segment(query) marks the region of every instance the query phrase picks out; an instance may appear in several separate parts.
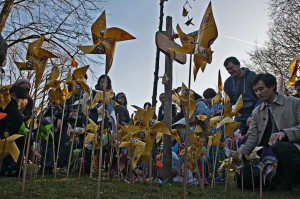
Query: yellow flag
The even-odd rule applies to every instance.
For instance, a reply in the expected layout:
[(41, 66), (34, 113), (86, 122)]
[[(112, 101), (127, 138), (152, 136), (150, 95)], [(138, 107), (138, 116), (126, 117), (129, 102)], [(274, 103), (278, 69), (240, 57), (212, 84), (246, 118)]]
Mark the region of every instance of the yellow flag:
[(289, 66), (288, 69), (289, 70), (293, 73), (292, 74), (288, 82), (288, 85), (294, 85), (296, 80), (298, 69), (299, 68), (298, 64), (299, 60), (299, 56), (297, 56), (292, 62)]
[(223, 85), (220, 71), (219, 69), (218, 76), (218, 92), (221, 93), (224, 89), (223, 90)]
[(210, 48), (210, 47), (215, 40), (218, 36), (218, 32), (216, 24), (214, 18), (211, 5), (211, 1), (207, 8), (201, 23), (199, 30), (199, 34), (195, 51), (195, 55), (200, 57), (208, 63), (211, 63), (211, 59), (212, 52)]
[[(211, 2), (210, 2), (207, 8), (201, 23), (199, 30), (199, 34), (198, 41), (197, 40), (198, 47), (200, 46), (204, 48), (209, 48), (218, 36), (218, 32), (216, 24), (214, 18), (212, 10)], [(200, 49), (196, 49), (200, 52), (202, 52), (198, 50)]]

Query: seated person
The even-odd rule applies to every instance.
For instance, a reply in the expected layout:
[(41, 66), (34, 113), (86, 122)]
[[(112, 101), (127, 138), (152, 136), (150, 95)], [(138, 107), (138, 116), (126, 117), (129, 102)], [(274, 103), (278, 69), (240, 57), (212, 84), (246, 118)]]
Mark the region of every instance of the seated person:
[[(267, 73), (265, 74), (257, 74), (253, 81), (253, 88), (256, 95), (262, 102), (259, 106), (255, 108), (252, 114), (253, 115), (248, 132), (247, 133), (248, 138), (244, 144), (239, 148), (240, 156), (242, 160), (246, 159), (256, 146), (264, 146), (262, 152), (266, 151), (268, 152), (267, 156), (275, 156), (278, 162), (278, 166), (272, 169), (276, 169), (276, 178), (273, 178), (276, 184), (275, 179), (279, 179), (283, 183), (285, 187), (290, 188), (294, 191), (299, 192), (300, 190), (300, 120), (300, 99), (293, 97), (284, 96), (276, 92), (276, 84), (277, 86), (276, 78), (272, 75)], [(264, 157), (263, 153), (260, 158)], [(269, 171), (263, 171), (264, 173)]]
[[(23, 122), (23, 117), (19, 111), (21, 108), (26, 106), (28, 102), (28, 91), (21, 87), (13, 86), (10, 90), (10, 94), (11, 100), (10, 102), (4, 109), (0, 108), (0, 112), (6, 113), (8, 115), (1, 120), (0, 121), (0, 138), (3, 139), (14, 134), (18, 134), (21, 126)], [(3, 159), (3, 161), (1, 171), (3, 173), (11, 173), (12, 175), (16, 175), (18, 170), (19, 170), (19, 166), (22, 159), (22, 157), (21, 156), (24, 144), (24, 138), (19, 138), (15, 140), (15, 142), (20, 151), (20, 155), (16, 164), (10, 155)]]

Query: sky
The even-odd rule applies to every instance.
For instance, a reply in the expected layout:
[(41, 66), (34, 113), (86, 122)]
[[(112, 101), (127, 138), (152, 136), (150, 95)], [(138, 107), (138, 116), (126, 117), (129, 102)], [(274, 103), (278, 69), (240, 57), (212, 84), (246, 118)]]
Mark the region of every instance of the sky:
[[(122, 92), (126, 94), (130, 115), (133, 111), (132, 105), (136, 105), (142, 107), (145, 102), (151, 102), (152, 97), (156, 53), (155, 34), (158, 30), (159, 22), (159, 4), (160, 0), (111, 0), (103, 4), (107, 15), (107, 27), (119, 27), (132, 34), (137, 39), (117, 43), (113, 63), (109, 75), (112, 81), (112, 86), (115, 93)], [(208, 65), (203, 74), (200, 70), (195, 81), (192, 80), (191, 87), (194, 91), (202, 95), (203, 91), (207, 88), (217, 88), (217, 80), (218, 70), (221, 69), (221, 74), (223, 81), (229, 76), (223, 65), (224, 60), (230, 56), (236, 56), (241, 62), (241, 67), (243, 67), (243, 61), (249, 60), (248, 52), (254, 49), (256, 44), (262, 47), (267, 38), (268, 21), (267, 0), (212, 0), (212, 7), (215, 20), (217, 25), (219, 36), (212, 45), (213, 55), (212, 63)], [(182, 17), (181, 13), (186, 0), (168, 0), (164, 5), (164, 16), (163, 31), (166, 27), (165, 20), (166, 16), (171, 16), (174, 31), (177, 23), (179, 24), (183, 32), (187, 33), (198, 30), (205, 11), (209, 3), (209, 0), (189, 0), (191, 7), (185, 6), (189, 11), (189, 16), (193, 18), (193, 22), (196, 26), (185, 26), (186, 18)], [(188, 71), (189, 67), (188, 62), (183, 65), (173, 61), (173, 88), (181, 86), (182, 82), (188, 85)], [(160, 65), (159, 76), (163, 76), (165, 69), (165, 55), (161, 52), (160, 59)], [(164, 86), (160, 79), (158, 83), (158, 95), (164, 91)], [(96, 69), (98, 77), (104, 73), (104, 65)], [(90, 80), (89, 85), (94, 88), (95, 83)], [(156, 107), (160, 106), (159, 99)], [(175, 42), (180, 44), (179, 38)], [(102, 10), (96, 18), (101, 14)]]

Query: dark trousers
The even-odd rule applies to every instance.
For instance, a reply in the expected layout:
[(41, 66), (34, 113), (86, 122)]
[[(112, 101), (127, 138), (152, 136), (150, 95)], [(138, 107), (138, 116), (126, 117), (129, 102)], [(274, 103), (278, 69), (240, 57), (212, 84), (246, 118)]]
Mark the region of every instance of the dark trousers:
[[(65, 122), (64, 122), (61, 136), (61, 140), (59, 154), (58, 162), (58, 166), (62, 168), (63, 167), (67, 167), (68, 165), (69, 155), (70, 149), (70, 145), (68, 143), (70, 140), (70, 138), (67, 133), (68, 127), (67, 123)], [(59, 132), (61, 130), (58, 130), (58, 132), (55, 133), (55, 139), (57, 143), (56, 145), (58, 146), (59, 136)], [(57, 147), (56, 149), (56, 154), (57, 152)]]
[(41, 151), (40, 149), (41, 155), (41, 165), (45, 164), (44, 163), (45, 157), (45, 153), (47, 147), (46, 157), (45, 166), (45, 167), (52, 168), (53, 168), (54, 162), (53, 156), (54, 158), (53, 149), (53, 143), (52, 139), (53, 139), (51, 135), (49, 135), (48, 140), (48, 148), (47, 146), (47, 142), (46, 140), (42, 140), (41, 143)]
[(298, 148), (292, 143), (288, 142), (278, 141), (277, 142), (273, 147), (273, 151), (275, 154), (278, 160), (278, 170), (277, 168), (278, 175), (287, 180), (287, 183), (295, 185), (296, 184), (300, 184), (300, 152)]

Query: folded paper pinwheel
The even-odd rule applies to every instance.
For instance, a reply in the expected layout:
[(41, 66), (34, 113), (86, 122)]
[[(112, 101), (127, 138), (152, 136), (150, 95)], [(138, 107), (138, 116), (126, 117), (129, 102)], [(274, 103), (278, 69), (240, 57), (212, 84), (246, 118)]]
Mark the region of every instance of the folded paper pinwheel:
[(0, 149), (1, 153), (0, 155), (0, 159), (4, 159), (6, 157), (10, 154), (15, 162), (17, 162), (20, 152), (15, 142), (15, 140), (23, 136), (24, 135), (17, 134), (13, 134), (15, 135), (10, 136), (5, 139), (0, 140)]
[(93, 45), (83, 46), (78, 46), (79, 49), (86, 54), (106, 54), (106, 65), (105, 72), (107, 75), (111, 67), (113, 60), (116, 42), (135, 39), (132, 35), (125, 31), (119, 28), (114, 27), (110, 28), (106, 28), (106, 14), (104, 10), (103, 12), (99, 17), (93, 24), (91, 28), (92, 35), (93, 39)]

